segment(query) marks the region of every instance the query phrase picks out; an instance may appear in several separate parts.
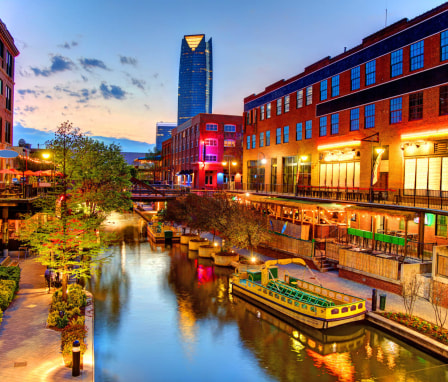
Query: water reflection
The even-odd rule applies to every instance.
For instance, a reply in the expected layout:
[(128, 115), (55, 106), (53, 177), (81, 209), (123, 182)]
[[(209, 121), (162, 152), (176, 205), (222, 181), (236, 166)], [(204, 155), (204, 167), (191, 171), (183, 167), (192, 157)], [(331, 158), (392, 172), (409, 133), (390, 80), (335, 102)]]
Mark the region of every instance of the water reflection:
[[(322, 332), (309, 327), (285, 322), (248, 302), (229, 293), (229, 277), (233, 270), (214, 266), (212, 260), (200, 258), (185, 246), (175, 245), (171, 248), (151, 245), (144, 237), (144, 226), (140, 220), (125, 216), (125, 222), (114, 223), (114, 227), (122, 227), (117, 244), (111, 248), (111, 260), (92, 281), (91, 288), (95, 296), (95, 349), (97, 381), (275, 381), (339, 381), (343, 382), (366, 381), (445, 381), (447, 376), (442, 363), (374, 328), (362, 325), (345, 326)], [(119, 350), (114, 350), (119, 343)]]

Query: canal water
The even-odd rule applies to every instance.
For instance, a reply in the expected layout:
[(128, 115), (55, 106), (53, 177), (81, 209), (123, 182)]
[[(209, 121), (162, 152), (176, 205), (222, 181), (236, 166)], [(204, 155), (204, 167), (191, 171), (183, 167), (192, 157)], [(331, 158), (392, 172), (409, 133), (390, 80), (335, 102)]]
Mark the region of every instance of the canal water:
[(300, 326), (291, 326), (247, 302), (229, 294), (228, 282), (232, 269), (215, 267), (210, 260), (197, 258), (197, 254), (178, 244), (170, 248), (152, 245), (144, 236), (145, 224), (137, 215), (114, 215), (108, 222), (108, 228), (118, 233), (117, 242), (109, 251), (110, 259), (92, 279), (89, 287), (95, 298), (94, 348), (95, 356), (95, 382), (141, 381), (223, 381), (227, 382), (266, 381), (334, 381), (347, 382), (362, 381), (409, 382), (448, 381), (448, 369), (442, 362), (375, 328), (365, 325), (348, 325), (326, 333)]

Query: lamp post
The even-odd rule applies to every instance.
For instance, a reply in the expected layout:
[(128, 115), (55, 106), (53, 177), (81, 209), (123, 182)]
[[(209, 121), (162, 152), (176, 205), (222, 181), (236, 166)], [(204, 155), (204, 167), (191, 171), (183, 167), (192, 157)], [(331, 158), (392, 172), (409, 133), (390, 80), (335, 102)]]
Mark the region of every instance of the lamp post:
[[(257, 154), (257, 173), (256, 175), (257, 181), (256, 185), (257, 184), (256, 188), (257, 192), (258, 192), (260, 188), (259, 175), (260, 163), (263, 165), (264, 165), (268, 162), (267, 161), (264, 154), (265, 153), (259, 152)], [(263, 157), (260, 162), (260, 156), (261, 154)], [(264, 175), (263, 177), (263, 184), (264, 182)]]
[(225, 166), (228, 164), (228, 188), (231, 189), (231, 165), (236, 167), (237, 163), (236, 161), (232, 161), (228, 160), (229, 161), (224, 161), (223, 160), (222, 165)]

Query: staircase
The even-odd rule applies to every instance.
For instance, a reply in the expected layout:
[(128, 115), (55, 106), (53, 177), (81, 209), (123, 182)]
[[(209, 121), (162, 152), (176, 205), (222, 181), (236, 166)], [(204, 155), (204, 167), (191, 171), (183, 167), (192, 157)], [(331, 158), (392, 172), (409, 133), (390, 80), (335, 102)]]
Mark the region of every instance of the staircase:
[(333, 263), (327, 260), (325, 256), (325, 252), (321, 250), (317, 250), (315, 251), (315, 255), (313, 258), (313, 262), (317, 269), (322, 273), (334, 270), (338, 270), (337, 269), (333, 264)]

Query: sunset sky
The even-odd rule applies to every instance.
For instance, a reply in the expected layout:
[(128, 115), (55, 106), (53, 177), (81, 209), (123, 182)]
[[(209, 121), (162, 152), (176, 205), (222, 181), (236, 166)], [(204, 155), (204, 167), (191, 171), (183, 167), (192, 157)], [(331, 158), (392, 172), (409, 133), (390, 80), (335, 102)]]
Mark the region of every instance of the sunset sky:
[(317, 0), (313, 1), (293, 0), (228, 0), (224, 1), (187, 0), (76, 0), (0, 0), (0, 19), (5, 23), (21, 53), (16, 59), (15, 90), (14, 145), (22, 138), (35, 147), (50, 138), (57, 125), (68, 120), (87, 134), (111, 142), (120, 143), (124, 151), (146, 152), (155, 141), (155, 126), (158, 121), (171, 122), (177, 120), (177, 93), (180, 47), (184, 35), (202, 33), (213, 40), (213, 113), (242, 115), (244, 97), (262, 91), (266, 86), (283, 78), (287, 79), (303, 71), (305, 67), (326, 56), (334, 56), (361, 43), (363, 38), (403, 18), (411, 19), (443, 3), (435, 0)]

